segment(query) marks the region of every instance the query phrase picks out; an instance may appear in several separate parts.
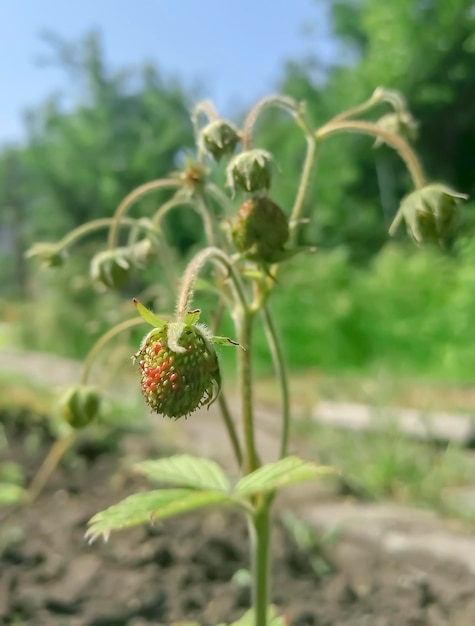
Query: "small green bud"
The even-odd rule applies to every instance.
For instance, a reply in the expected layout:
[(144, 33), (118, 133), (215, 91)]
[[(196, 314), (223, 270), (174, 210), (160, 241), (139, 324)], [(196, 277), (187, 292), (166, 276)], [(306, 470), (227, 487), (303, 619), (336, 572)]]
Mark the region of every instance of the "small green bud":
[(223, 157), (233, 153), (240, 139), (237, 129), (229, 122), (222, 120), (216, 120), (211, 122), (201, 130), (200, 137), (200, 142), (204, 149), (212, 155), (217, 162)]
[(68, 389), (60, 399), (59, 406), (63, 419), (75, 429), (80, 429), (85, 427), (95, 420), (99, 414), (101, 401), (99, 393), (92, 387), (80, 385), (76, 385)]
[[(378, 126), (387, 131), (400, 136), (408, 141), (413, 142), (417, 137), (418, 123), (409, 112), (405, 111), (406, 112), (397, 112), (389, 113), (381, 117), (377, 122)], [(385, 143), (382, 138), (378, 137), (374, 144), (375, 149)]]
[(255, 197), (244, 202), (239, 209), (237, 218), (232, 231), (232, 237), (237, 249), (251, 258), (271, 263), (278, 257), (289, 237), (289, 227), (287, 217), (280, 207), (267, 197)]
[(453, 230), (458, 220), (460, 212), (459, 204), (461, 200), (467, 199), (467, 195), (456, 192), (444, 185), (435, 183), (414, 191), (403, 199), (399, 211), (405, 220), (408, 232), (417, 243), (434, 242), (442, 243)]
[(56, 244), (42, 242), (34, 244), (26, 253), (26, 258), (38, 258), (41, 262), (41, 263), (47, 267), (58, 267), (63, 266), (66, 254), (64, 249), (58, 249)]
[(241, 153), (235, 156), (228, 165), (227, 172), (227, 185), (233, 189), (238, 187), (247, 192), (255, 192), (269, 189), (271, 182), (272, 171), (274, 164), (272, 156), (269, 152), (261, 149), (253, 149)]
[(119, 288), (126, 284), (130, 277), (133, 270), (133, 265), (131, 259), (131, 252), (126, 248), (115, 248), (117, 249), (103, 251), (96, 254), (92, 259), (90, 269), (91, 276), (94, 281), (100, 282), (110, 288)]

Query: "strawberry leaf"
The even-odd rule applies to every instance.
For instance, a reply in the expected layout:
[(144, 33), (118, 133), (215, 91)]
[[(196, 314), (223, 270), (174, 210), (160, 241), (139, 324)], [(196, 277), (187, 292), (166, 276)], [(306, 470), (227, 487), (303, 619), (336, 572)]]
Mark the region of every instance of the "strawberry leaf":
[(161, 459), (154, 461), (145, 461), (140, 463), (135, 466), (139, 472), (145, 474), (148, 478), (176, 486), (202, 490), (222, 491), (226, 493), (230, 490), (230, 484), (225, 474), (219, 465), (213, 461), (203, 458), (194, 457), (190, 455), (183, 454)]
[(317, 478), (330, 474), (335, 473), (336, 469), (326, 466), (319, 466), (314, 463), (305, 461), (295, 456), (290, 456), (273, 463), (268, 464), (243, 477), (236, 485), (232, 495), (240, 497), (248, 497), (263, 492), (274, 491), (290, 485)]
[(188, 489), (163, 489), (133, 494), (122, 501), (95, 515), (89, 522), (90, 526), (85, 536), (92, 541), (98, 537), (103, 536), (106, 540), (112, 531), (120, 530), (156, 520), (163, 519), (216, 504), (230, 502), (230, 498), (221, 491), (196, 491)]

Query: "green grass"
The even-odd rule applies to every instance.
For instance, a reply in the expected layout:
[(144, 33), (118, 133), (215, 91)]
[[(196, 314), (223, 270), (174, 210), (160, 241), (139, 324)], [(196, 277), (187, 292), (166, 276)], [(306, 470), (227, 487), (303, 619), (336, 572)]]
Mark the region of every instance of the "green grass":
[(311, 453), (322, 463), (335, 465), (341, 470), (346, 491), (353, 495), (374, 500), (390, 499), (401, 503), (430, 508), (455, 517), (475, 519), (475, 511), (468, 511), (458, 505), (450, 495), (452, 489), (475, 484), (474, 463), (467, 455), (465, 450), (455, 445), (441, 448), (428, 443), (415, 441), (407, 438), (391, 426), (379, 432), (352, 433), (315, 424), (307, 420), (296, 420), (293, 425), (295, 437), (304, 437)]

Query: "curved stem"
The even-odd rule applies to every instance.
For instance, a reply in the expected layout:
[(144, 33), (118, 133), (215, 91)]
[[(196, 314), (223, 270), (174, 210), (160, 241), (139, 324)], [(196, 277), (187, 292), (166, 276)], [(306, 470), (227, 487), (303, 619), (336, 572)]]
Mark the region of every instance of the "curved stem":
[(265, 331), (271, 353), (274, 366), (278, 379), (280, 387), (282, 399), (282, 425), (281, 440), (279, 458), (284, 458), (287, 452), (290, 422), (290, 398), (289, 393), (288, 378), (285, 360), (282, 349), (269, 308), (265, 305), (262, 310)]
[(126, 196), (119, 205), (113, 217), (108, 239), (108, 248), (111, 249), (115, 248), (117, 244), (117, 233), (119, 225), (126, 211), (139, 199), (150, 192), (155, 190), (181, 187), (183, 183), (181, 181), (173, 179), (160, 179), (146, 183), (138, 187)]
[(211, 100), (204, 100), (199, 102), (195, 107), (192, 112), (192, 116), (193, 120), (197, 119), (200, 114), (204, 114), (210, 122), (217, 120), (219, 116), (213, 103)]
[(307, 149), (304, 164), (297, 194), (291, 214), (290, 219), (291, 225), (291, 242), (294, 243), (296, 237), (297, 229), (301, 215), (305, 199), (309, 186), (311, 176), (313, 171), (316, 154), (316, 148), (317, 142), (313, 134), (307, 134)]
[(320, 128), (315, 134), (318, 141), (329, 135), (344, 132), (352, 132), (364, 134), (381, 138), (385, 142), (396, 150), (405, 163), (413, 181), (415, 187), (418, 188), (425, 186), (425, 178), (420, 164), (417, 157), (412, 149), (407, 142), (397, 135), (388, 131), (373, 123), (355, 120), (351, 121), (331, 122)]
[(290, 113), (293, 117), (297, 117), (299, 114), (299, 105), (297, 101), (288, 97), (275, 95), (271, 95), (260, 100), (250, 111), (244, 123), (242, 134), (242, 144), (245, 151), (250, 148), (252, 141), (252, 134), (253, 128), (261, 112), (266, 108), (273, 105), (282, 108)]
[(213, 223), (208, 205), (207, 204), (204, 194), (198, 192), (195, 194), (195, 198), (198, 211), (202, 218), (204, 226), (205, 234), (208, 245), (212, 247), (216, 245)]
[(195, 283), (202, 268), (208, 261), (214, 261), (219, 264), (226, 270), (228, 279), (230, 279), (236, 299), (239, 303), (244, 311), (248, 311), (248, 304), (243, 284), (230, 259), (224, 252), (217, 248), (213, 247), (208, 247), (197, 254), (189, 263), (183, 276), (182, 287), (177, 301), (176, 312), (177, 320), (182, 320), (190, 308)]
[(223, 391), (221, 391), (218, 397), (218, 402), (223, 419), (234, 453), (238, 467), (242, 467), (243, 458), (240, 444), (235, 427), (232, 416)]
[[(72, 231), (57, 243), (58, 250), (65, 248), (86, 235), (102, 228), (110, 227), (114, 220), (114, 218), (101, 218), (86, 223), (77, 228)], [(151, 231), (150, 226), (143, 222), (132, 218), (123, 218), (118, 226), (131, 226), (144, 229), (144, 230)]]
[(329, 124), (331, 124), (342, 121), (359, 114), (363, 113), (384, 100), (385, 89), (378, 87), (373, 93), (369, 99), (361, 104), (347, 110), (339, 114), (332, 118)]
[(35, 501), (43, 489), (53, 472), (56, 468), (61, 459), (73, 443), (76, 436), (76, 431), (72, 431), (54, 442), (41, 466), (35, 475), (28, 489), (27, 498), (27, 502), (31, 503)]
[(96, 342), (87, 355), (84, 363), (80, 381), (81, 386), (87, 384), (92, 366), (95, 359), (104, 346), (114, 337), (125, 330), (129, 329), (140, 324), (145, 323), (141, 317), (136, 317), (120, 323), (107, 332)]
[(195, 210), (196, 208), (191, 199), (183, 197), (176, 195), (161, 205), (152, 218), (152, 223), (158, 227), (161, 221), (169, 211), (178, 206), (188, 205)]

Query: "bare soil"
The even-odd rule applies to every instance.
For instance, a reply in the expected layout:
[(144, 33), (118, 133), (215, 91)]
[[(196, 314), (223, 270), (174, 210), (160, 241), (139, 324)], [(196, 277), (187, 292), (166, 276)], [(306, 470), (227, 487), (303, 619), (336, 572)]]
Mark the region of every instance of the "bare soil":
[[(95, 512), (146, 486), (122, 466), (121, 449), (82, 443), (57, 472), (38, 500), (27, 508), (12, 510), (0, 509), (0, 625), (5, 626), (131, 626), (168, 625), (177, 620), (195, 620), (204, 626), (212, 626), (222, 621), (228, 622), (240, 616), (249, 606), (249, 587), (233, 578), (236, 571), (248, 568), (246, 525), (240, 518), (220, 511), (178, 518), (152, 527), (142, 527), (113, 535), (107, 544), (99, 541), (90, 546), (84, 539), (87, 521)], [(437, 561), (424, 557), (383, 558), (368, 547), (340, 544), (334, 548), (339, 554), (337, 569), (312, 567), (309, 553), (299, 548), (277, 519), (273, 540), (273, 601), (288, 617), (293, 626), (471, 626), (475, 623), (475, 579), (462, 568), (447, 565), (441, 568)], [(23, 442), (32, 422), (8, 419), (2, 415), (10, 445), (6, 458), (22, 463), (30, 479), (52, 441), (46, 433), (41, 433), (42, 444), (36, 453), (26, 452)], [(144, 453), (150, 452), (144, 439)]]

